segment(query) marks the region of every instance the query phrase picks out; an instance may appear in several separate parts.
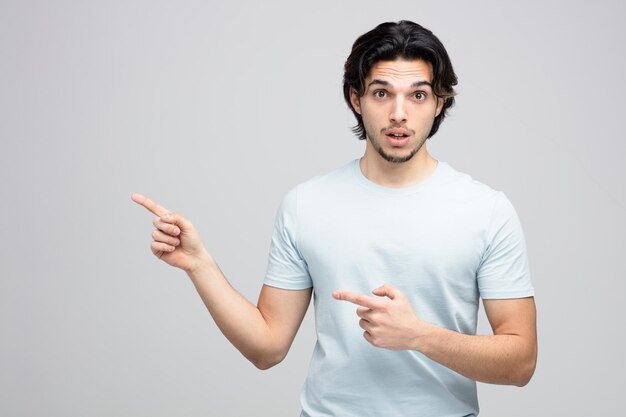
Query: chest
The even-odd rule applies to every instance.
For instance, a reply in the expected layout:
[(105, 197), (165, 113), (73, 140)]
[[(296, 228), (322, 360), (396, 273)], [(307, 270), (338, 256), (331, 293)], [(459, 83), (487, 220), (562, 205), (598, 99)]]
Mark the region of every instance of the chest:
[(466, 202), (423, 200), (380, 202), (368, 205), (331, 202), (314, 211), (302, 213), (299, 229), (299, 244), (314, 281), (320, 276), (343, 280), (349, 277), (362, 281), (358, 275), (376, 275), (376, 283), (382, 279), (414, 282), (428, 286), (432, 280), (440, 281), (450, 279), (457, 285), (459, 279), (470, 280), (472, 285), (484, 251), (485, 230), (488, 225), (486, 216), (477, 208)]

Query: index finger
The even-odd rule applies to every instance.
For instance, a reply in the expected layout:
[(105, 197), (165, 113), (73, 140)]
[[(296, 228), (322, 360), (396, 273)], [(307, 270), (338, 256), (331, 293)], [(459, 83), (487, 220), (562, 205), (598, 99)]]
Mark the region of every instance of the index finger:
[(157, 216), (161, 217), (172, 212), (163, 207), (146, 197), (142, 195), (137, 193), (133, 193), (130, 198), (136, 203), (144, 207), (151, 212)]
[(344, 291), (336, 291), (332, 294), (335, 299), (347, 301), (357, 305), (373, 309), (380, 307), (380, 299), (379, 299), (361, 294)]

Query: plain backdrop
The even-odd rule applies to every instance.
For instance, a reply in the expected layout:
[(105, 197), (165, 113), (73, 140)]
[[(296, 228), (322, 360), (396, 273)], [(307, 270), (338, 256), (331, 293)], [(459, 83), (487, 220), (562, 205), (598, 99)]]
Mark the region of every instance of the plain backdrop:
[[(342, 67), (356, 37), (384, 21), (413, 20), (433, 30), (447, 48), (459, 78), (457, 104), (428, 145), (432, 155), (496, 189), (504, 191), (518, 211), (526, 236), (538, 310), (539, 360), (535, 376), (526, 388), (478, 384), (482, 416), (605, 416), (621, 414), (626, 350), (624, 339), (626, 212), (624, 108), (626, 62), (624, 56), (626, 7), (622, 1), (446, 1), (236, 1), (0, 1), (0, 181), (2, 201), (0, 225), (0, 416), (297, 416), (300, 394), (315, 339), (310, 311), (285, 362), (266, 372), (259, 371), (244, 359), (219, 332), (186, 275), (155, 259), (149, 250), (152, 215), (130, 201), (131, 192), (140, 192), (192, 219), (232, 285), (255, 303), (262, 284), (275, 213), (284, 194), (298, 183), (338, 167), (363, 154), (364, 146), (349, 131), (354, 122), (341, 94)], [(489, 325), (481, 316), (480, 333), (489, 333)]]

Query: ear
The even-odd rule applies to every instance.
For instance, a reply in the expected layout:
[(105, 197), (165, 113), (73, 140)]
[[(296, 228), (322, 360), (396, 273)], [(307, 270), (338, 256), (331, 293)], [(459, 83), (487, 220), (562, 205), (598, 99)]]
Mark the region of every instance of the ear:
[(445, 99), (441, 97), (437, 97), (437, 105), (435, 117), (439, 116), (443, 108), (444, 102), (445, 104)]
[(361, 114), (360, 99), (360, 97), (358, 93), (355, 89), (351, 87), (350, 90), (350, 101), (354, 110), (359, 114)]

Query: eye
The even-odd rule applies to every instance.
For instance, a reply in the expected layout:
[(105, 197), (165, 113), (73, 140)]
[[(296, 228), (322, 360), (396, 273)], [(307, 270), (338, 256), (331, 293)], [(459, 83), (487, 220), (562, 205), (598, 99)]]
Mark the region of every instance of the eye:
[(373, 92), (374, 97), (379, 98), (383, 98), (387, 96), (387, 92), (384, 90), (377, 90)]
[(421, 92), (416, 92), (413, 94), (415, 99), (419, 101), (422, 101), (426, 99), (427, 95), (426, 93), (419, 91)]

